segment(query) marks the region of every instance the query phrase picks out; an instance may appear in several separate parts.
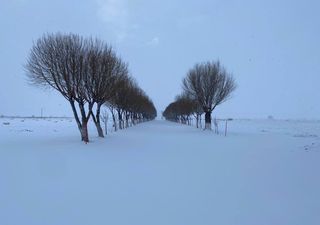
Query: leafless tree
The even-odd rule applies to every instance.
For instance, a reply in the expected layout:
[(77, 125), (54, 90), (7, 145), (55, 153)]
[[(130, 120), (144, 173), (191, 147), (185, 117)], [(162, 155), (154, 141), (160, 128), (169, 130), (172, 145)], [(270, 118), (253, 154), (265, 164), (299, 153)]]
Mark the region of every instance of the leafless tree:
[(156, 112), (154, 105), (129, 75), (128, 67), (115, 53), (111, 47), (102, 41), (92, 38), (84, 39), (78, 35), (57, 33), (45, 35), (36, 42), (32, 48), (25, 67), (31, 83), (39, 86), (50, 87), (59, 92), (70, 104), (81, 135), (81, 139), (85, 142), (89, 142), (88, 127), (89, 118), (92, 117), (100, 137), (104, 136), (100, 122), (101, 118), (101, 108), (103, 104), (108, 105), (111, 110), (116, 129), (117, 129), (115, 120), (114, 109), (118, 112), (119, 126), (121, 130), (124, 126), (123, 115), (126, 119), (126, 126), (129, 127), (129, 119), (137, 112), (138, 107), (142, 118), (155, 118)]
[(192, 105), (192, 113), (194, 117), (196, 120), (196, 128), (202, 127), (201, 126), (201, 117), (203, 113), (204, 113), (202, 108), (200, 104), (199, 104), (197, 100), (187, 95), (186, 95), (189, 100), (191, 105)]
[(91, 112), (92, 118), (96, 126), (99, 137), (104, 137), (103, 131), (100, 120), (101, 108), (103, 104), (111, 99), (116, 92), (116, 82), (119, 77), (124, 76), (128, 73), (127, 65), (119, 58), (116, 55), (112, 48), (105, 43), (99, 40), (88, 39), (86, 47), (86, 64), (88, 68), (86, 76), (85, 82), (87, 93), (87, 101), (96, 104), (96, 113)]
[(115, 123), (115, 112), (116, 110), (119, 122), (119, 129), (122, 129), (128, 127), (133, 124), (147, 120), (154, 119), (156, 116), (156, 110), (152, 102), (148, 97), (138, 85), (134, 79), (128, 75), (129, 76), (124, 76), (118, 80), (116, 85), (117, 89), (114, 96), (113, 96), (108, 104), (110, 109)]
[(195, 114), (196, 106), (195, 101), (187, 96), (188, 95), (181, 94), (183, 95), (178, 95), (175, 99), (175, 101), (168, 106), (163, 113), (163, 115), (166, 119), (184, 124), (192, 125), (191, 124), (191, 117), (194, 112)]
[[(51, 87), (60, 93), (70, 104), (80, 132), (82, 141), (89, 142), (89, 139), (87, 125), (93, 105), (92, 103), (87, 103), (88, 111), (85, 110), (87, 95), (84, 83), (84, 78), (86, 74), (85, 57), (85, 48), (83, 38), (77, 35), (71, 34), (66, 35), (58, 33), (59, 34), (46, 34), (36, 42), (34, 44), (32, 48), (25, 67), (31, 83), (40, 86)], [(79, 114), (75, 103), (77, 103), (80, 112)]]
[(123, 129), (124, 127), (124, 122), (123, 117), (124, 111), (124, 107), (127, 103), (129, 94), (130, 87), (132, 84), (132, 78), (127, 75), (126, 75), (117, 80), (116, 87), (116, 91), (109, 103), (112, 108), (112, 111), (114, 108), (117, 113), (117, 115), (119, 122), (119, 126), (118, 124), (119, 129)]
[(235, 80), (225, 69), (219, 62), (207, 62), (205, 63), (196, 64), (188, 73), (187, 76), (183, 80), (183, 88), (186, 93), (196, 99), (199, 104), (202, 108), (205, 114), (205, 129), (211, 129), (211, 114), (214, 109), (220, 104), (226, 101), (231, 95), (231, 94), (236, 88)]

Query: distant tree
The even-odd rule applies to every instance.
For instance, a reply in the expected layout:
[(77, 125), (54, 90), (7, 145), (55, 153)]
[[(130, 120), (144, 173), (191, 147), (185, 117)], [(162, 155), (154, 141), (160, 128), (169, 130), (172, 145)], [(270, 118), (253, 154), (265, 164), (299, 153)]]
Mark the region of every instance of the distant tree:
[(202, 108), (205, 115), (205, 129), (211, 129), (211, 114), (214, 109), (220, 104), (226, 101), (230, 96), (232, 92), (236, 89), (236, 85), (234, 79), (230, 74), (226, 72), (225, 68), (221, 66), (219, 62), (206, 62), (197, 64), (188, 72), (187, 76), (183, 80), (183, 88), (186, 93), (194, 98)]
[[(116, 111), (119, 123), (118, 127), (119, 129), (123, 129), (124, 128), (124, 124), (123, 115), (125, 111), (124, 109), (129, 100), (129, 93), (132, 86), (132, 78), (127, 75), (126, 75), (117, 80), (116, 87), (116, 91), (109, 103), (110, 107), (109, 108)], [(114, 113), (113, 110), (112, 113)]]
[(178, 117), (181, 123), (190, 125), (190, 117), (193, 113), (194, 108), (193, 103), (193, 101), (185, 95), (180, 95), (178, 96), (177, 96), (175, 101)]
[(197, 110), (197, 102), (195, 101), (187, 95), (185, 94), (181, 94), (176, 97), (174, 102), (170, 104), (169, 105), (165, 110), (162, 115), (168, 120), (169, 120), (182, 123), (182, 124), (186, 124), (191, 125), (191, 116), (199, 112)]
[(166, 119), (167, 120), (175, 122), (180, 122), (180, 117), (179, 119), (180, 114), (180, 110), (178, 105), (177, 102), (173, 102), (169, 104), (163, 112), (163, 115)]
[[(116, 91), (112, 98), (107, 104), (111, 112), (112, 116), (114, 122), (115, 130), (119, 127), (119, 129), (123, 129), (131, 125), (148, 120), (154, 119), (157, 115), (155, 107), (153, 103), (145, 93), (138, 85), (136, 81), (128, 75), (124, 76), (117, 80), (116, 85)], [(117, 127), (116, 118), (116, 113), (118, 118), (119, 122)]]
[(192, 114), (196, 120), (196, 126), (198, 129), (201, 125), (201, 115), (203, 114), (203, 110), (201, 106), (196, 99), (195, 99), (191, 96), (186, 93), (183, 93), (184, 98), (186, 98), (190, 105), (192, 109), (191, 110)]

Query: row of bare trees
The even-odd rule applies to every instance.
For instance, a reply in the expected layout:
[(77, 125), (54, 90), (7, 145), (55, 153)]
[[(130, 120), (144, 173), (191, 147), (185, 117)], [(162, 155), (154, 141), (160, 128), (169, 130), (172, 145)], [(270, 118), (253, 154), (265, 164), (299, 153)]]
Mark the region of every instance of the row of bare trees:
[(235, 81), (231, 74), (229, 74), (218, 60), (217, 62), (207, 62), (196, 64), (187, 74), (182, 83), (183, 90), (182, 94), (176, 97), (175, 101), (168, 105), (162, 115), (168, 120), (184, 123), (190, 123), (190, 119), (193, 115), (196, 120), (196, 126), (199, 127), (199, 123), (201, 119), (201, 115), (205, 113), (205, 129), (211, 129), (211, 115), (213, 110), (219, 105), (229, 99), (232, 93), (236, 88)]
[[(112, 47), (100, 40), (91, 38), (84, 38), (75, 34), (58, 34), (47, 34), (43, 36), (35, 42), (32, 48), (25, 67), (28, 76), (31, 83), (38, 86), (49, 87), (57, 91), (69, 102), (80, 133), (82, 141), (89, 142), (88, 127), (88, 123), (91, 117), (96, 126), (99, 137), (104, 137), (103, 130), (101, 126), (101, 108), (104, 104), (109, 107), (115, 120), (114, 110), (118, 111), (118, 115), (120, 122), (124, 116), (128, 124), (129, 118), (135, 123), (156, 118), (156, 110), (152, 102), (149, 98), (141, 89), (129, 74), (128, 65), (119, 57), (116, 54)], [(122, 123), (119, 128), (125, 127)]]
[(203, 110), (202, 109), (195, 99), (194, 99), (189, 96), (185, 94), (183, 94), (176, 97), (174, 102), (173, 102), (168, 105), (163, 113), (163, 116), (168, 120), (181, 123), (190, 125), (193, 118), (196, 119), (196, 123), (197, 129), (200, 125), (201, 115), (203, 114)]

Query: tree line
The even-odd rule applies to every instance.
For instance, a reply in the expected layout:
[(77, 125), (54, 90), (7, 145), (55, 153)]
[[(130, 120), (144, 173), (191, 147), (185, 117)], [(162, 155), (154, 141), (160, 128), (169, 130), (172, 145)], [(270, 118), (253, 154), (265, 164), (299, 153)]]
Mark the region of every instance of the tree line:
[[(70, 105), (81, 136), (81, 140), (85, 142), (89, 142), (88, 123), (91, 118), (96, 127), (99, 137), (104, 137), (103, 130), (101, 124), (101, 109), (104, 104), (110, 109), (115, 128), (122, 129), (132, 124), (154, 119), (157, 115), (155, 107), (152, 101), (140, 87), (130, 74), (127, 63), (122, 60), (115, 52), (111, 46), (101, 40), (92, 38), (84, 38), (76, 34), (58, 34), (45, 34), (34, 43), (31, 50), (25, 66), (28, 78), (33, 85), (52, 88), (58, 92), (68, 101)], [(117, 126), (116, 119), (117, 117), (119, 121)]]
[(188, 124), (193, 116), (196, 120), (197, 129), (201, 120), (201, 116), (205, 113), (205, 129), (211, 129), (211, 114), (216, 107), (230, 98), (232, 93), (236, 88), (236, 84), (232, 75), (226, 71), (226, 69), (221, 65), (219, 61), (214, 62), (205, 62), (196, 64), (193, 68), (189, 70), (182, 82), (182, 93), (176, 97), (174, 102), (170, 103), (163, 112), (163, 116), (168, 120)]

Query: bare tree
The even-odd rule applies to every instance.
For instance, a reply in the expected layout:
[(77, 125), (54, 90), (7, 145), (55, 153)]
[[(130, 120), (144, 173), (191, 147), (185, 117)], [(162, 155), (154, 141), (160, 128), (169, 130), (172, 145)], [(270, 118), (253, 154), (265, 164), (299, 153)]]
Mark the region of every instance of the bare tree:
[[(103, 104), (108, 105), (111, 110), (116, 129), (116, 122), (114, 113), (114, 109), (118, 112), (119, 124), (120, 129), (124, 128), (123, 116), (125, 116), (127, 128), (129, 125), (129, 121), (138, 106), (142, 118), (154, 118), (157, 113), (153, 104), (129, 75), (128, 67), (115, 53), (109, 45), (97, 39), (84, 39), (78, 35), (70, 34), (66, 35), (57, 33), (59, 34), (46, 34), (36, 42), (32, 48), (26, 66), (27, 74), (32, 84), (53, 88), (65, 97), (70, 104), (81, 135), (82, 140), (87, 143), (89, 140), (88, 129), (87, 129), (89, 118), (92, 117), (100, 137), (104, 136), (100, 122), (101, 118), (101, 108)], [(94, 114), (93, 110), (95, 105), (96, 112)]]
[(233, 77), (221, 66), (219, 62), (208, 62), (204, 63), (197, 64), (188, 72), (187, 76), (183, 80), (183, 88), (186, 93), (196, 99), (199, 104), (202, 108), (205, 114), (205, 129), (211, 129), (211, 114), (214, 109), (220, 104), (227, 100), (235, 89), (236, 85)]
[[(89, 139), (87, 125), (93, 105), (92, 103), (88, 103), (88, 113), (85, 109), (87, 95), (83, 81), (86, 73), (85, 60), (85, 53), (84, 40), (80, 36), (72, 34), (64, 35), (59, 33), (57, 34), (48, 34), (39, 39), (33, 46), (30, 53), (27, 63), (25, 67), (29, 78), (32, 84), (50, 87), (59, 92), (70, 104), (80, 132), (82, 141), (89, 142)], [(79, 116), (75, 103), (77, 102), (80, 113)]]
[(184, 124), (192, 125), (191, 124), (191, 116), (197, 113), (197, 107), (196, 109), (197, 104), (194, 100), (184, 93), (180, 95), (178, 95), (175, 99), (175, 101), (168, 106), (163, 113), (163, 115), (166, 119)]
[(124, 125), (124, 121), (123, 117), (125, 112), (125, 108), (129, 101), (130, 93), (131, 87), (132, 89), (133, 82), (132, 78), (128, 76), (124, 76), (116, 82), (116, 91), (112, 98), (110, 103), (115, 109), (116, 110), (119, 122), (119, 129), (121, 129), (125, 128)]
[(139, 86), (135, 80), (129, 76), (123, 76), (122, 79), (119, 79), (116, 84), (117, 88), (115, 94), (112, 98), (108, 105), (112, 114), (113, 119), (115, 124), (115, 111), (117, 112), (119, 121), (119, 129), (123, 129), (130, 126), (132, 124), (134, 124), (155, 118), (157, 114), (153, 103)]
[(192, 109), (192, 111), (191, 109), (193, 115), (196, 120), (196, 128), (202, 127), (201, 126), (201, 115), (203, 114), (203, 110), (201, 106), (196, 99), (193, 98), (185, 93), (184, 94), (184, 95), (188, 100), (190, 102), (189, 104), (191, 105)]
[(87, 93), (87, 101), (90, 102), (96, 103), (96, 113), (91, 112), (92, 118), (96, 126), (99, 137), (104, 137), (103, 131), (100, 120), (101, 108), (104, 103), (110, 100), (116, 91), (116, 86), (115, 84), (117, 79), (122, 76), (126, 76), (128, 72), (127, 65), (119, 58), (116, 55), (112, 48), (105, 43), (99, 40), (88, 39), (87, 41), (86, 58), (86, 64), (88, 68), (85, 81)]

